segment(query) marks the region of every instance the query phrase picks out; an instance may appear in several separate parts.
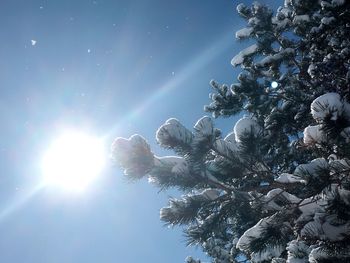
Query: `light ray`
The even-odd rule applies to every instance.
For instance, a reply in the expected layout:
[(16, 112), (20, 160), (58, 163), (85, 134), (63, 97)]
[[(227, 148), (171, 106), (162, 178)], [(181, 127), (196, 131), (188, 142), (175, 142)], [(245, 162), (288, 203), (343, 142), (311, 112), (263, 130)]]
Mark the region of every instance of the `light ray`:
[(198, 55), (194, 58), (191, 58), (189, 62), (184, 66), (180, 72), (176, 73), (176, 75), (171, 77), (171, 79), (165, 83), (148, 98), (135, 109), (128, 114), (127, 113), (109, 133), (112, 134), (127, 121), (136, 117), (147, 109), (151, 105), (156, 101), (160, 99), (172, 90), (182, 84), (192, 76), (198, 72), (212, 61), (219, 55), (226, 50), (232, 46), (231, 40), (232, 36), (232, 32), (230, 32), (225, 34), (217, 41), (212, 45), (205, 49)]
[(28, 202), (33, 197), (41, 190), (44, 188), (44, 184), (38, 184), (37, 186), (31, 189), (26, 191), (22, 194), (18, 196), (0, 211), (0, 222), (1, 222), (18, 210)]

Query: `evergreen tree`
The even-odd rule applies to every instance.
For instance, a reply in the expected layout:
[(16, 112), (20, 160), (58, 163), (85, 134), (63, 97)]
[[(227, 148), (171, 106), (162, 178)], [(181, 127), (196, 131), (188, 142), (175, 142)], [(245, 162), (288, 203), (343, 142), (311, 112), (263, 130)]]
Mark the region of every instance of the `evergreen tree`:
[[(199, 245), (217, 263), (249, 261), (254, 262), (294, 263), (311, 262), (350, 262), (350, 95), (350, 2), (343, 0), (285, 0), (284, 4), (274, 12), (265, 6), (255, 2), (250, 8), (240, 3), (237, 8), (239, 15), (247, 21), (247, 27), (236, 32), (236, 37), (241, 40), (250, 39), (255, 43), (242, 51), (232, 59), (232, 66), (241, 66), (242, 72), (237, 76), (238, 82), (229, 86), (210, 81), (215, 93), (211, 94), (211, 104), (205, 107), (205, 111), (212, 113), (213, 117), (228, 117), (243, 113), (247, 115), (235, 124), (232, 132), (225, 136), (213, 126), (213, 120), (206, 116), (197, 121), (192, 131), (183, 126), (177, 119), (168, 119), (157, 131), (156, 138), (161, 147), (174, 150), (177, 156), (158, 157), (154, 155), (145, 139), (137, 134), (128, 139), (117, 138), (112, 147), (112, 156), (124, 169), (125, 175), (131, 179), (139, 179), (145, 176), (161, 189), (176, 188), (184, 192), (183, 197), (170, 199), (168, 206), (161, 209), (160, 218), (168, 225), (183, 225), (189, 245)], [(185, 261), (192, 263), (201, 261), (188, 257)]]

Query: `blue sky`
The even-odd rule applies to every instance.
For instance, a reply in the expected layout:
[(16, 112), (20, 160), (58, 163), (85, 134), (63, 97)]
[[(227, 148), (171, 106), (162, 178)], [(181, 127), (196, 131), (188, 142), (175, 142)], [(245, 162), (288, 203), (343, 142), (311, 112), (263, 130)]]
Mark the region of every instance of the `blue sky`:
[[(208, 94), (211, 90), (208, 83), (212, 79), (229, 84), (235, 81), (237, 71), (232, 68), (230, 61), (242, 46), (234, 40), (234, 33), (245, 24), (237, 15), (234, 7), (240, 2), (225, 0), (188, 0), (175, 1), (153, 0), (98, 0), (94, 1), (46, 0), (2, 0), (0, 6), (0, 108), (1, 133), (0, 150), (0, 248), (1, 262), (51, 263), (66, 262), (129, 262), (182, 262), (188, 254), (203, 258), (199, 250), (185, 248), (184, 239), (180, 230), (166, 229), (159, 220), (159, 209), (166, 204), (168, 193), (161, 193), (145, 180), (132, 185), (124, 180), (120, 169), (109, 165), (84, 194), (75, 194), (52, 188), (38, 188), (40, 181), (40, 157), (56, 134), (66, 128), (86, 130), (104, 138), (107, 150), (115, 136), (128, 137), (135, 133), (142, 134), (150, 143), (156, 153), (161, 153), (155, 142), (155, 130), (170, 117), (176, 117), (190, 128), (204, 114), (203, 105), (209, 103)], [(225, 120), (225, 127), (226, 131), (234, 125), (234, 120)]]

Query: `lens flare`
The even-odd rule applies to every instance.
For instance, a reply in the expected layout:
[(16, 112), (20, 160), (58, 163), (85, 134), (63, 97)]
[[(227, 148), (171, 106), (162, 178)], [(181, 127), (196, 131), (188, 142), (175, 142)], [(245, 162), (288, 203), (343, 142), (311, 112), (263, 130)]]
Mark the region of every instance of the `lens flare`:
[(277, 88), (279, 84), (277, 83), (279, 82), (274, 81), (272, 82), (271, 83), (271, 87), (273, 88)]

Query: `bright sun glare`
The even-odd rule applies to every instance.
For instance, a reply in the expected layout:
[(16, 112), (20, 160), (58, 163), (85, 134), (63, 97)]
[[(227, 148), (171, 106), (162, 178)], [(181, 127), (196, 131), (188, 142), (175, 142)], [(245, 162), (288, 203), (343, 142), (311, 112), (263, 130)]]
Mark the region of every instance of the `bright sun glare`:
[(80, 191), (85, 189), (87, 185), (93, 181), (98, 175), (100, 175), (105, 164), (105, 159), (106, 159), (102, 140), (83, 133), (72, 131), (67, 131), (55, 139), (49, 147), (42, 160), (42, 170), (45, 184), (56, 186), (72, 191)]

